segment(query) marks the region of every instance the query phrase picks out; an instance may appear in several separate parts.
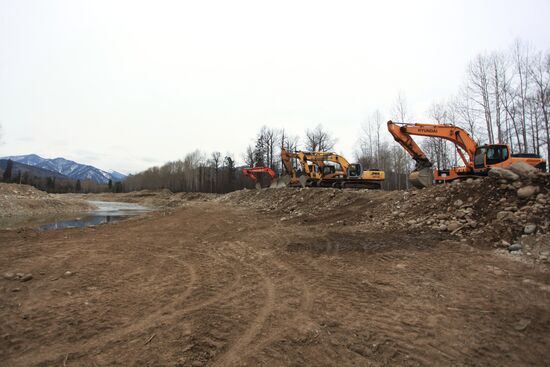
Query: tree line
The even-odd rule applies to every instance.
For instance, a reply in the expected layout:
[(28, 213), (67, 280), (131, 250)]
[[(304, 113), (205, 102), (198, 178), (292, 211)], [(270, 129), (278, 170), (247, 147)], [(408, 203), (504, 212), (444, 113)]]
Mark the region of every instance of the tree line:
[[(128, 176), (124, 184), (125, 190), (132, 191), (146, 189), (168, 189), (174, 192), (205, 192), (224, 193), (244, 188), (254, 188), (253, 183), (247, 178), (243, 176), (239, 168), (235, 166), (235, 160), (230, 153), (223, 156), (219, 151), (208, 154), (197, 151), (188, 154), (181, 160), (173, 161), (157, 167), (152, 167), (140, 173)], [(248, 146), (242, 155), (242, 160), (245, 167), (269, 167), (281, 175), (286, 174), (280, 155), (282, 149), (293, 151), (299, 150), (316, 151), (333, 151), (336, 141), (335, 137), (320, 124), (312, 129), (307, 129), (302, 137), (289, 134), (283, 129), (272, 128), (267, 126), (262, 126), (254, 139), (254, 143)], [(271, 179), (266, 176), (259, 176), (260, 181), (267, 185)], [(364, 162), (364, 167), (369, 167), (373, 162)], [(296, 169), (300, 169), (298, 162), (292, 162), (296, 165)], [(403, 176), (400, 181), (404, 184), (406, 180)], [(389, 184), (388, 188), (396, 188)]]

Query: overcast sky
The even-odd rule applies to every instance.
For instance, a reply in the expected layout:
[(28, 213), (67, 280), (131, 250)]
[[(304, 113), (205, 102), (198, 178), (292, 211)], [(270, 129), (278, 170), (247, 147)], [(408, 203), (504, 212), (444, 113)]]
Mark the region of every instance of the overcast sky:
[(362, 124), (375, 109), (381, 109), (385, 119), (391, 118), (391, 106), (400, 90), (405, 96), (416, 121), (424, 119), (431, 102), (444, 100), (456, 92), (463, 78), (468, 61), (479, 53), (508, 48), (518, 37), (540, 50), (550, 49), (550, 1), (269, 1), (188, 1), (44, 1), (0, 0), (0, 123), (3, 137), (0, 146), (0, 156), (35, 153), (51, 159), (60, 156), (99, 167), (129, 173), (182, 157), (191, 150), (231, 152), (240, 162), (242, 153), (263, 124), (284, 129), (297, 136), (320, 123), (338, 138), (336, 151), (351, 156)]

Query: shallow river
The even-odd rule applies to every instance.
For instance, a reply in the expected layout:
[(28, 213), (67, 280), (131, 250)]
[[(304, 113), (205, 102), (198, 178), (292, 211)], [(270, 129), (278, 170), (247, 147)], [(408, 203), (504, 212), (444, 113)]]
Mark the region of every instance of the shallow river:
[(0, 218), (0, 228), (4, 229), (9, 228), (31, 227), (43, 230), (48, 230), (68, 228), (77, 228), (117, 222), (133, 216), (145, 213), (153, 210), (138, 204), (120, 202), (88, 201), (98, 208), (96, 210), (80, 213), (72, 213), (65, 215), (31, 216), (18, 216), (6, 218)]

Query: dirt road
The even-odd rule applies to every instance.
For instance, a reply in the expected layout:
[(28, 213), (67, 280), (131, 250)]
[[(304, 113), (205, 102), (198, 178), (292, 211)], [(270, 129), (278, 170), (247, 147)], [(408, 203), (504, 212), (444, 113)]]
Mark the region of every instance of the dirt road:
[(0, 360), (3, 366), (279, 366), (490, 365), (498, 366), (545, 365), (550, 359), (550, 276), (540, 268), (496, 255), (494, 250), (472, 247), (439, 232), (380, 232), (361, 224), (333, 226), (323, 220), (281, 221), (278, 215), (243, 208), (229, 202), (194, 202), (168, 213), (158, 212), (143, 218), (92, 228), (41, 232), (31, 231), (0, 231), (0, 271), (32, 273), (34, 278), (26, 282), (0, 279)]

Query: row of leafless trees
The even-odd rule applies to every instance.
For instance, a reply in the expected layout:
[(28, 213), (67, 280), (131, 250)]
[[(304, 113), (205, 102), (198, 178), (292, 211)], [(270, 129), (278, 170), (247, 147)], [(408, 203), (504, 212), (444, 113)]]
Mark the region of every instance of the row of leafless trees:
[(208, 156), (197, 150), (186, 155), (184, 159), (166, 163), (159, 167), (153, 167), (135, 175), (130, 175), (124, 183), (124, 190), (131, 191), (149, 189), (168, 189), (174, 192), (215, 192), (222, 193), (245, 187), (248, 183), (242, 175), (238, 174), (234, 159), (230, 154), (224, 156), (219, 152), (213, 152)]
[[(130, 175), (124, 183), (124, 189), (130, 191), (146, 189), (168, 189), (174, 192), (212, 192), (223, 193), (246, 187), (253, 188), (253, 183), (243, 176), (239, 168), (235, 166), (235, 161), (230, 154), (224, 156), (219, 152), (214, 152), (208, 155), (197, 151), (185, 155), (184, 159), (166, 163), (159, 167), (153, 167), (134, 175)], [(285, 170), (280, 158), (281, 148), (293, 151), (300, 149), (312, 151), (329, 151), (333, 149), (336, 139), (320, 125), (312, 129), (307, 129), (302, 139), (288, 134), (282, 129), (276, 129), (263, 126), (258, 133), (253, 144), (247, 147), (242, 158), (246, 167), (270, 167), (280, 174), (284, 174)], [(378, 161), (367, 159), (362, 160), (364, 167), (385, 169), (389, 179), (384, 188), (392, 189), (406, 186), (404, 158), (408, 158), (393, 146), (380, 166)], [(396, 167), (404, 167), (397, 174), (391, 171)], [(395, 163), (396, 156), (403, 161)], [(268, 180), (263, 180), (260, 175), (260, 180), (266, 184)], [(299, 170), (299, 162), (294, 162)]]
[[(214, 152), (208, 155), (197, 150), (186, 155), (184, 159), (166, 163), (159, 167), (153, 167), (134, 175), (130, 175), (124, 183), (124, 189), (130, 191), (148, 189), (169, 189), (175, 192), (212, 192), (223, 193), (246, 187), (253, 188), (253, 183), (243, 176), (231, 154), (223, 155), (219, 152)], [(282, 174), (284, 170), (280, 158), (280, 153), (282, 148), (294, 151), (299, 148), (299, 138), (295, 136), (290, 136), (282, 129), (275, 129), (263, 126), (258, 133), (254, 144), (247, 147), (243, 157), (246, 167), (252, 167), (263, 166), (272, 168)], [(305, 149), (312, 150), (329, 150), (333, 148), (335, 139), (319, 125), (315, 129), (306, 131)]]
[[(454, 124), (465, 128), (478, 143), (508, 143), (516, 153), (532, 152), (548, 156), (550, 99), (550, 54), (537, 51), (518, 40), (510, 49), (476, 56), (468, 65), (463, 84), (455, 96), (445, 101), (434, 102), (427, 113), (429, 122), (440, 124)], [(154, 189), (167, 188), (173, 191), (227, 192), (245, 187), (251, 187), (251, 183), (243, 177), (235, 166), (235, 161), (229, 153), (224, 156), (217, 152), (207, 155), (195, 150), (183, 159), (130, 176), (125, 183), (125, 190)], [(385, 189), (402, 189), (408, 187), (407, 177), (413, 165), (411, 157), (398, 145), (389, 139), (385, 124), (388, 119), (377, 109), (368, 118), (360, 131), (354, 157), (366, 168), (381, 169), (386, 172)], [(315, 129), (308, 129), (302, 138), (289, 134), (285, 130), (263, 126), (257, 134), (253, 143), (246, 148), (242, 157), (246, 167), (267, 166), (284, 173), (280, 155), (281, 149), (298, 150), (328, 151), (334, 149), (336, 139), (319, 124)], [(456, 150), (452, 144), (441, 139), (423, 139), (421, 145), (438, 169), (446, 168), (459, 164)], [(414, 122), (405, 97), (400, 93), (388, 114), (392, 120), (403, 122)]]
[[(433, 121), (444, 123), (455, 123), (468, 130), (474, 139), (480, 142), (492, 144), (501, 143), (509, 144), (514, 153), (536, 153), (550, 159), (548, 145), (550, 138), (550, 53), (535, 50), (527, 44), (517, 40), (508, 50), (479, 55), (472, 60), (468, 66), (464, 82), (456, 96), (447, 102), (435, 103), (429, 112)], [(456, 164), (456, 155), (444, 146), (438, 146), (429, 142), (427, 148), (436, 159), (438, 166)]]
[[(440, 124), (452, 124), (460, 126), (467, 130), (478, 143), (502, 143), (510, 145), (514, 153), (537, 153), (550, 160), (548, 145), (550, 138), (550, 53), (537, 51), (521, 41), (516, 41), (509, 49), (476, 56), (468, 65), (463, 82), (456, 95), (445, 101), (434, 102), (427, 112), (428, 122)], [(385, 139), (380, 137), (380, 131), (385, 129), (384, 121), (378, 110), (368, 120), (364, 127), (357, 151), (358, 158), (373, 162), (383, 168), (398, 172), (408, 172), (411, 162), (402, 149), (395, 145), (388, 145)], [(442, 139), (426, 139), (420, 143), (423, 149), (439, 169), (461, 164), (454, 145)], [(413, 122), (404, 97), (399, 94), (392, 111), (392, 119), (402, 122)]]

